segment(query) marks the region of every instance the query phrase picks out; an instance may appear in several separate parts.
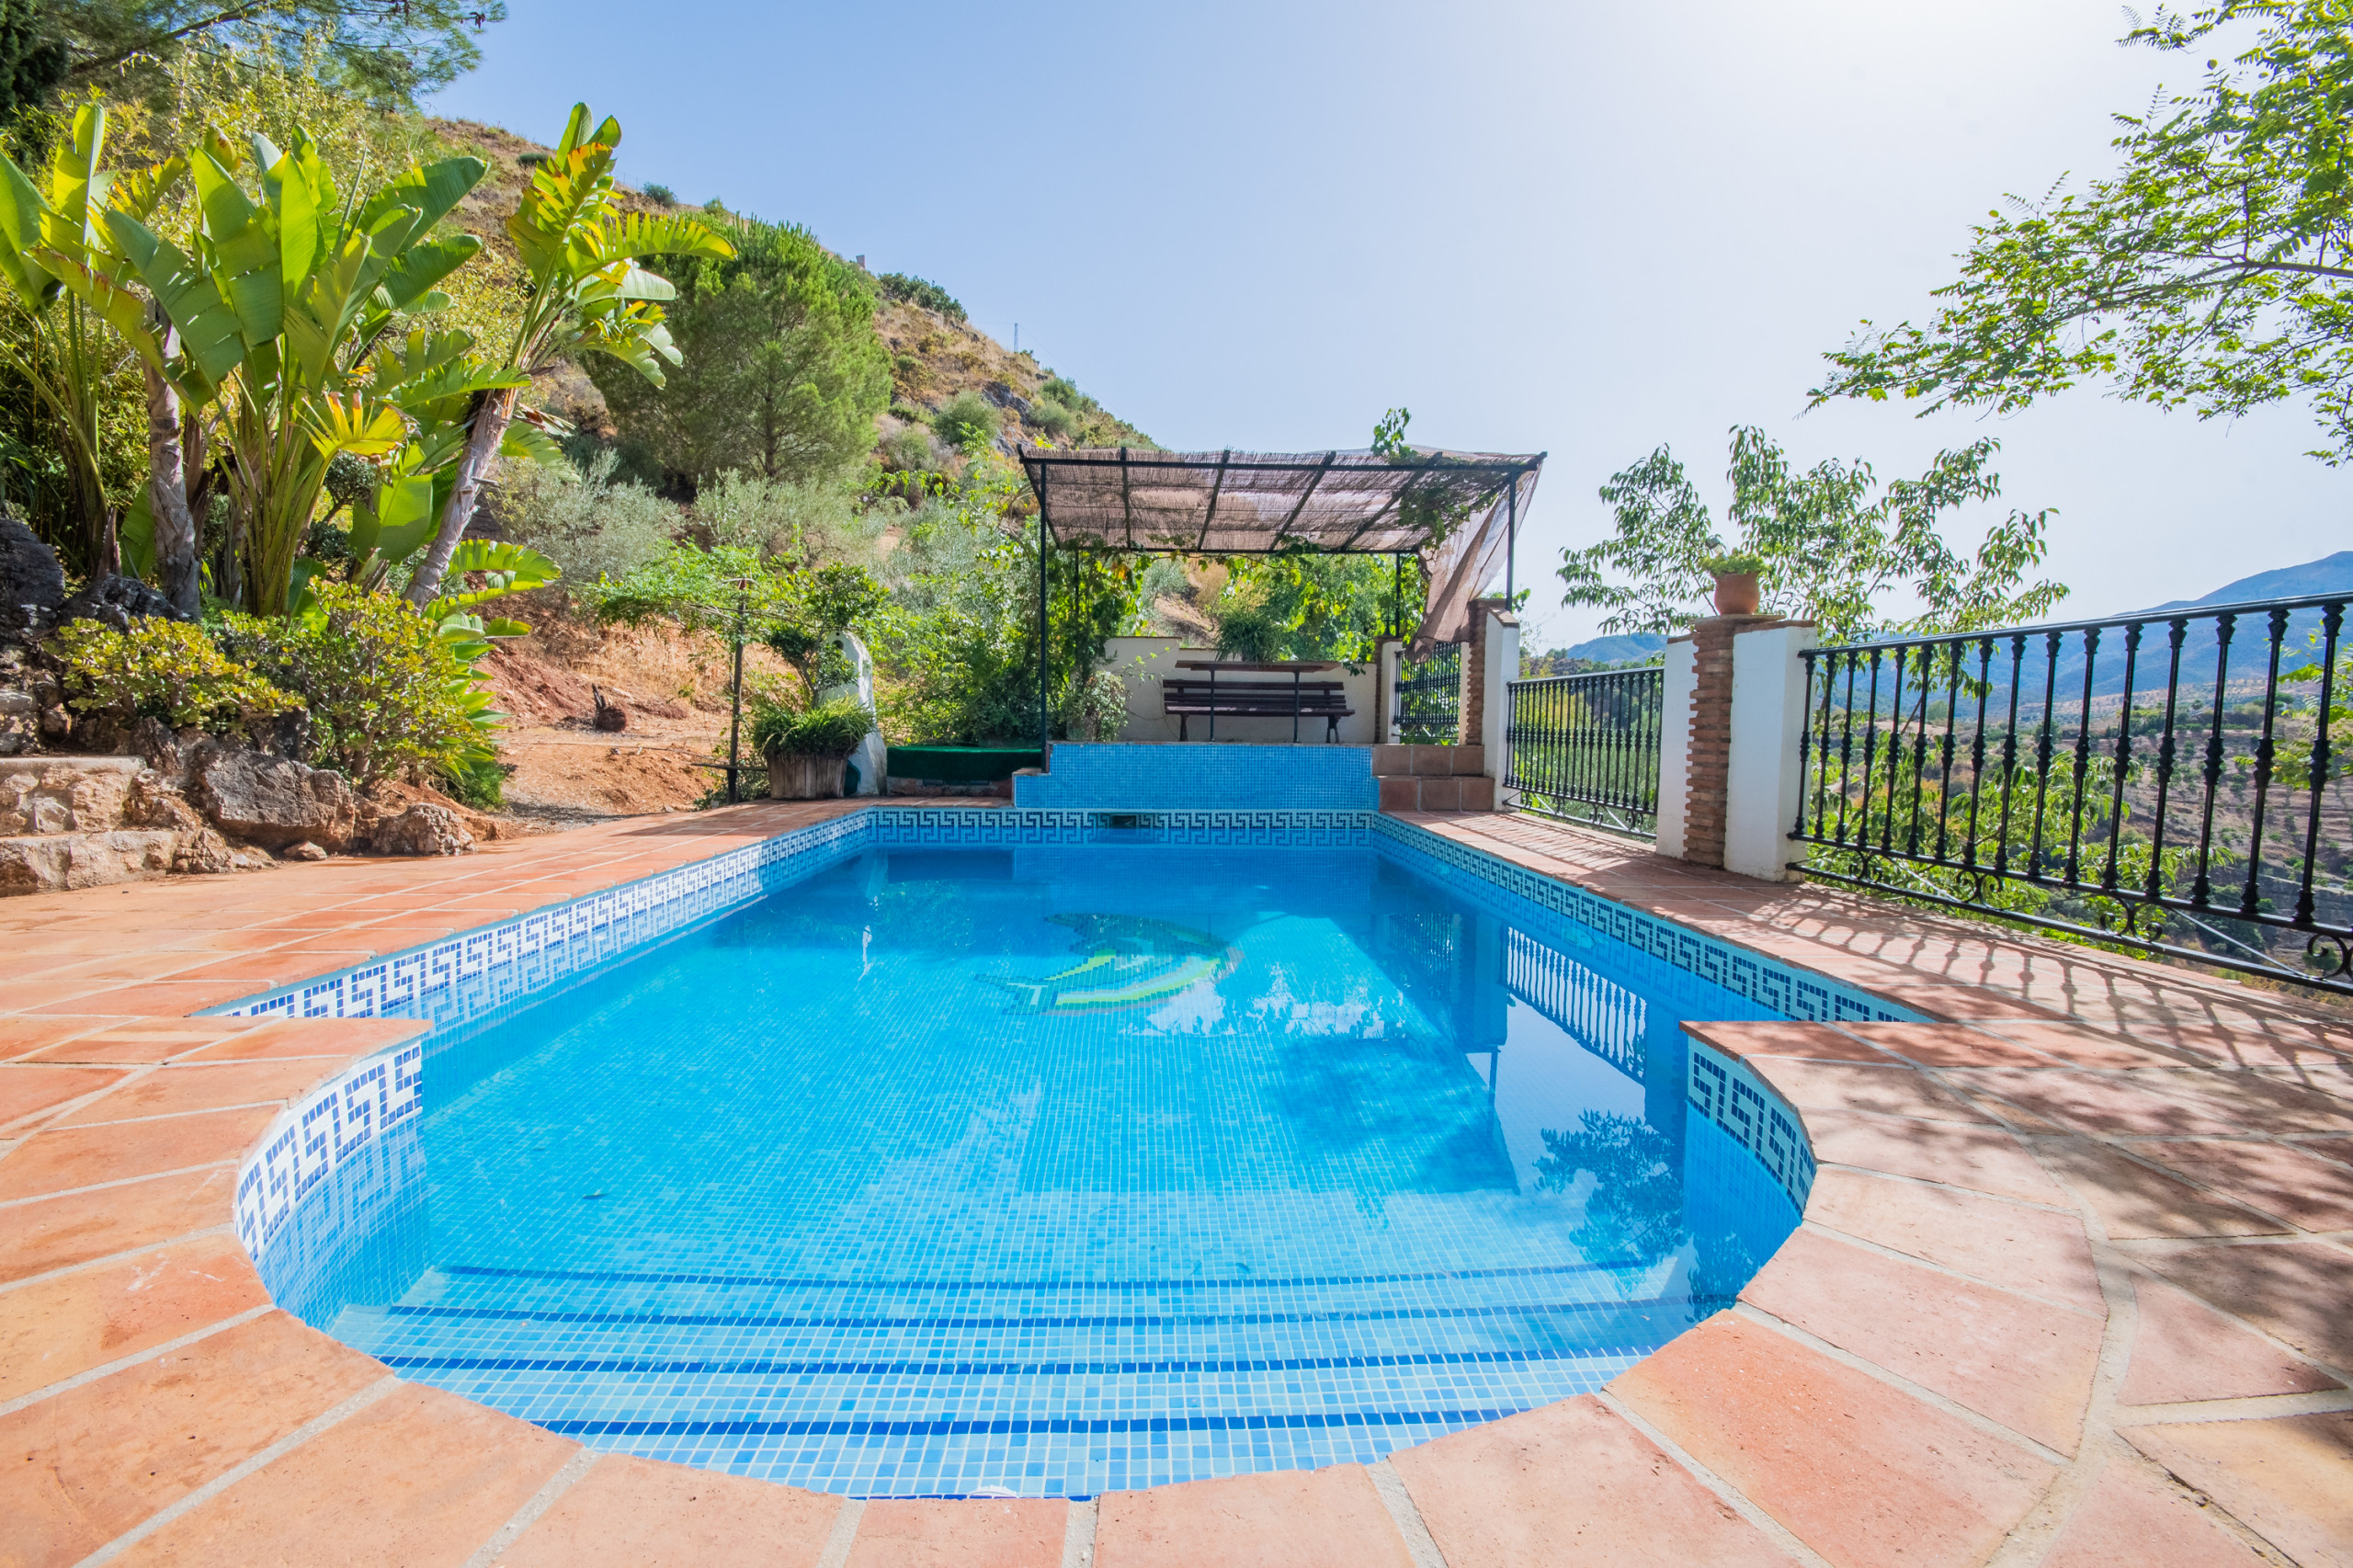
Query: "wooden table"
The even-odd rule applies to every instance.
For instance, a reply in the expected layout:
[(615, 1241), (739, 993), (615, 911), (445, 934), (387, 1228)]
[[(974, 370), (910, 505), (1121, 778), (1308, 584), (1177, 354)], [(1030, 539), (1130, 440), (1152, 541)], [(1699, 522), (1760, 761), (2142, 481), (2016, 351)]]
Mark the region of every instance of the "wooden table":
[(1215, 738), (1216, 715), (1214, 703), (1215, 683), (1219, 672), (1250, 674), (1291, 674), (1293, 680), (1293, 743), (1299, 741), (1299, 702), (1300, 682), (1304, 674), (1327, 672), (1341, 667), (1336, 661), (1250, 662), (1245, 661), (1197, 661), (1178, 660), (1175, 668), (1209, 671), (1211, 687), (1210, 741)]

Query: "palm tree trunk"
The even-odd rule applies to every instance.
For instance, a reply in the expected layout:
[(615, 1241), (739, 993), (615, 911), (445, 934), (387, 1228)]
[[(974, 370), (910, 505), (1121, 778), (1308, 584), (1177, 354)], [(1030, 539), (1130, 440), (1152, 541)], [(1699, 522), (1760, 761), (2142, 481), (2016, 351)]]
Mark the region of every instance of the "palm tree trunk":
[(516, 406), (518, 389), (508, 386), (477, 393), (467, 447), (457, 467), (452, 489), (444, 508), (436, 536), (404, 596), (410, 604), (421, 608), (438, 597), (449, 562), (472, 517), (489, 470), (502, 444)]
[[(180, 614), (194, 619), (200, 608), (196, 528), (189, 505), (182, 444), (182, 415), (178, 394), (152, 364), (144, 367), (149, 431), (149, 500), (153, 521), (153, 566), (160, 590)], [(177, 353), (176, 331), (165, 322), (161, 347), (165, 357)]]

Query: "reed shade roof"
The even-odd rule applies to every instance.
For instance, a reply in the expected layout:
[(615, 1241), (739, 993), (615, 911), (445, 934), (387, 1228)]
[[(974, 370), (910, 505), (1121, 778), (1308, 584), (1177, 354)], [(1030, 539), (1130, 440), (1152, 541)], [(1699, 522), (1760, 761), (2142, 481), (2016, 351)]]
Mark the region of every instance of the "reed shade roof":
[[(1415, 447), (1412, 458), (1391, 459), (1364, 449), (1287, 454), (1236, 451), (1181, 452), (1121, 449), (1017, 449), (1052, 541), (1066, 547), (1208, 555), (1267, 553), (1303, 547), (1328, 553), (1421, 554), (1430, 589), (1414, 643), (1415, 653), (1470, 634), (1469, 603), (1502, 569), (1513, 517), (1525, 519), (1544, 456), (1459, 452)], [(1470, 514), (1434, 549), (1427, 549), (1431, 517), (1467, 503)]]

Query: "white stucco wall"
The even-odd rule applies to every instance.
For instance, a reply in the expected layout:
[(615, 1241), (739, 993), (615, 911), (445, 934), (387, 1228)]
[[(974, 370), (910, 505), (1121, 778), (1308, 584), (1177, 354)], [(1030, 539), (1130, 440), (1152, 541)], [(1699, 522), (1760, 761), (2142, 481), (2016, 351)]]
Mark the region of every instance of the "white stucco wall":
[(1520, 631), (1516, 617), (1489, 611), (1483, 620), (1484, 689), (1480, 743), (1484, 749), (1485, 774), (1498, 781), (1497, 808), (1506, 809), (1499, 783), (1506, 776), (1509, 683), (1518, 676)]
[(1696, 687), (1696, 649), (1688, 636), (1671, 641), (1665, 649), (1656, 846), (1658, 853), (1680, 858), (1685, 849), (1685, 814), (1692, 699)]
[(1787, 880), (1793, 848), (1787, 836), (1794, 822), (1802, 783), (1800, 745), (1805, 689), (1804, 665), (1799, 653), (1816, 644), (1816, 629), (1809, 624), (1791, 624), (1743, 632), (1734, 638), (1724, 858), (1726, 870), (1768, 881)]
[[(1214, 659), (1215, 650), (1188, 644), (1175, 637), (1116, 637), (1108, 640), (1103, 667), (1120, 676), (1126, 686), (1128, 722), (1116, 739), (1124, 742), (1177, 741), (1179, 720), (1164, 714), (1161, 682), (1169, 676), (1199, 676), (1207, 672), (1176, 670), (1177, 661)], [(1341, 666), (1312, 679), (1341, 679), (1351, 714), (1340, 722), (1337, 740), (1344, 744), (1371, 744), (1378, 739), (1378, 665)], [(1219, 742), (1288, 743), (1292, 737), (1291, 719), (1238, 719), (1220, 716), (1215, 726)], [(1302, 744), (1324, 742), (1327, 732), (1324, 720), (1302, 717), (1297, 728)], [(1210, 722), (1203, 715), (1189, 720), (1189, 738), (1196, 743), (1207, 740)], [(1236, 680), (1272, 682), (1286, 678), (1268, 674), (1237, 675)]]

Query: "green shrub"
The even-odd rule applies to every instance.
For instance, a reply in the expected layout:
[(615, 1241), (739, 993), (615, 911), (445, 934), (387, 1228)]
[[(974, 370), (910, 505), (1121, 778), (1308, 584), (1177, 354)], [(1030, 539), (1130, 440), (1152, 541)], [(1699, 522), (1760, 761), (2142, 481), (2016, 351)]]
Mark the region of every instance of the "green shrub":
[(856, 749), (875, 725), (872, 711), (851, 697), (798, 710), (772, 701), (762, 701), (754, 708), (750, 735), (756, 751), (765, 756), (784, 755), (828, 757), (847, 756)]
[(1029, 422), (1057, 438), (1066, 437), (1077, 426), (1077, 418), (1066, 405), (1051, 398), (1042, 396), (1032, 403), (1028, 416)]
[(494, 505), (500, 533), (508, 541), (535, 549), (561, 566), (566, 584), (579, 588), (605, 577), (620, 577), (661, 554), (684, 522), (677, 507), (640, 484), (615, 480), (620, 456), (613, 449), (600, 448), (564, 466), (516, 460), (505, 466)]
[(666, 185), (656, 182), (650, 182), (642, 187), (642, 194), (648, 199), (666, 207), (677, 205), (677, 199), (674, 189)]
[(1000, 411), (977, 392), (968, 390), (957, 393), (931, 415), (932, 427), (941, 439), (956, 449), (969, 451), (995, 441), (1000, 426)]
[(450, 774), (480, 750), (473, 714), (476, 676), (431, 622), (398, 598), (343, 584), (317, 583), (315, 607), (300, 616), (274, 620), (235, 614), (225, 619), (222, 635), (227, 649), (301, 698), (312, 718), (311, 756), (364, 788), (417, 767)]
[(63, 665), (69, 706), (77, 713), (108, 717), (123, 724), (152, 717), (177, 729), (194, 726), (219, 733), (303, 707), (301, 699), (222, 652), (199, 625), (151, 617), (134, 622), (128, 631), (116, 631), (94, 620), (74, 620), (60, 630), (48, 647)]
[(1050, 399), (1078, 414), (1100, 413), (1100, 407), (1095, 399), (1080, 391), (1074, 382), (1058, 373), (1051, 373), (1040, 387), (1040, 397)]
[(920, 426), (912, 425), (896, 433), (886, 441), (883, 449), (892, 470), (904, 472), (928, 472), (935, 465), (936, 458), (931, 433)]
[(1065, 687), (1065, 698), (1061, 715), (1065, 733), (1074, 740), (1106, 742), (1115, 740), (1129, 720), (1125, 681), (1120, 676), (1108, 669), (1094, 672), (1085, 682), (1074, 682)]
[(965, 308), (938, 285), (914, 276), (897, 273), (885, 273), (875, 279), (884, 294), (892, 299), (914, 303), (960, 324), (968, 320)]

